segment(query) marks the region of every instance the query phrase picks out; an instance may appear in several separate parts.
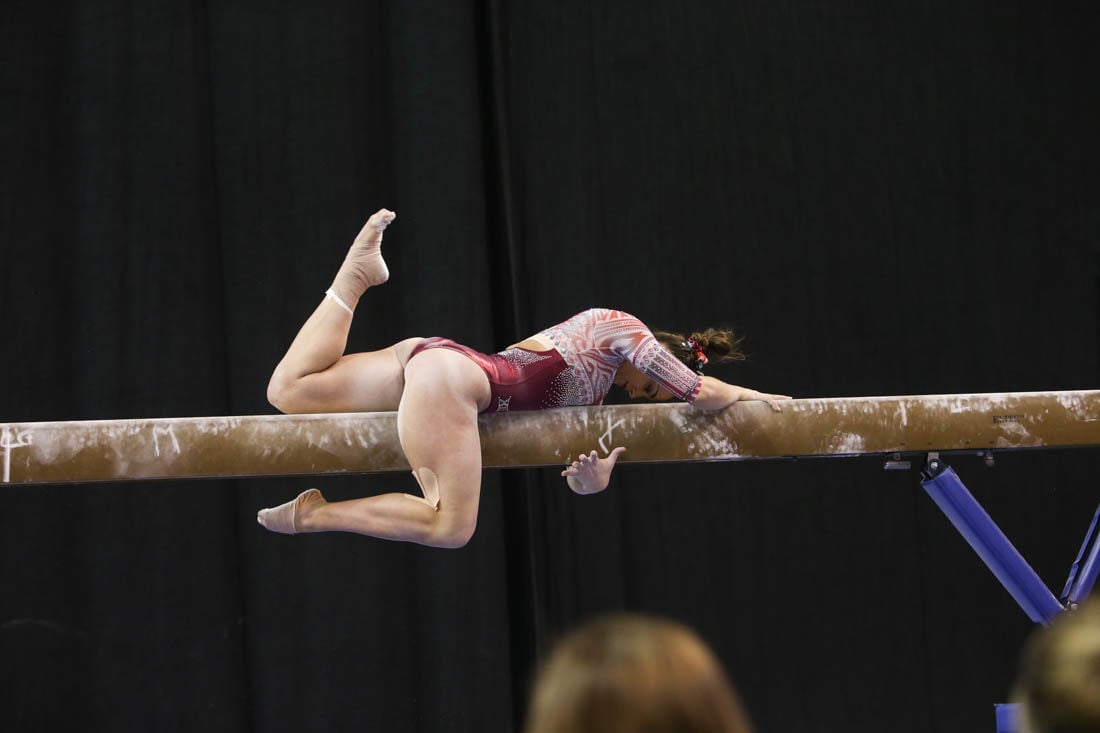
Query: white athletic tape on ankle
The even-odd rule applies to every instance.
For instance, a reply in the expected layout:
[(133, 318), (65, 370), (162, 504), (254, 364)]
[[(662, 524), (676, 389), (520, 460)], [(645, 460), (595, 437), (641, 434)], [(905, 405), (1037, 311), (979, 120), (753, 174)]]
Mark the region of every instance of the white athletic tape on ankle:
[(325, 296), (332, 299), (339, 306), (350, 314), (354, 315), (353, 309), (349, 306), (334, 292), (332, 288), (330, 288), (325, 292)]

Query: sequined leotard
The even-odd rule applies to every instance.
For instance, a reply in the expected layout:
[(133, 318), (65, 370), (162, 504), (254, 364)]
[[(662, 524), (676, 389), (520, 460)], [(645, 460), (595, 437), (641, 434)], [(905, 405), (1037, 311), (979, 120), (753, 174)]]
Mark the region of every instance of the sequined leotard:
[(557, 407), (599, 404), (610, 390), (616, 371), (626, 360), (665, 390), (683, 400), (693, 402), (698, 393), (702, 378), (664, 348), (640, 320), (622, 311), (593, 308), (536, 334), (553, 344), (554, 350), (541, 351), (513, 348), (489, 356), (448, 339), (427, 338), (414, 349), (412, 356), (431, 348), (447, 348), (464, 354), (480, 366), (489, 378), (492, 394), (490, 404), (483, 412), (548, 409)]

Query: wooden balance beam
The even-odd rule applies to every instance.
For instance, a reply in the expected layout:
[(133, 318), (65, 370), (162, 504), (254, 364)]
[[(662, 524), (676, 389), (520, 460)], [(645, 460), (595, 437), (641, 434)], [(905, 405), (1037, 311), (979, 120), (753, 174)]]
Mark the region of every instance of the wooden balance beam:
[[(627, 446), (622, 462), (728, 461), (791, 457), (828, 456), (1100, 446), (1100, 390), (890, 397), (803, 399), (785, 402), (779, 414), (763, 403), (739, 403), (719, 412), (704, 412), (682, 403), (581, 407), (487, 415), (479, 418), (484, 464), (487, 468), (564, 465), (569, 457), (595, 449), (604, 454), (617, 445)], [(0, 424), (0, 455), (4, 484), (42, 484), (165, 479), (347, 474), (409, 470), (397, 438), (396, 412), (107, 420)]]

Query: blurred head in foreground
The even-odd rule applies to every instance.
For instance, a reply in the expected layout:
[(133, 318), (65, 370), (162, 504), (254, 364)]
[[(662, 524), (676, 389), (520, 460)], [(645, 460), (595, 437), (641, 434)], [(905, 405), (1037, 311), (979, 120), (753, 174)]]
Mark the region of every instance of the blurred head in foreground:
[(1037, 629), (1025, 644), (1013, 698), (1020, 703), (1020, 733), (1100, 733), (1100, 598), (1084, 602), (1076, 611), (1068, 611), (1056, 617), (1050, 627)]
[(749, 733), (752, 728), (735, 692), (714, 655), (694, 632), (680, 624), (660, 618), (632, 615), (612, 615), (587, 623), (561, 639), (543, 666), (537, 679), (525, 733)]

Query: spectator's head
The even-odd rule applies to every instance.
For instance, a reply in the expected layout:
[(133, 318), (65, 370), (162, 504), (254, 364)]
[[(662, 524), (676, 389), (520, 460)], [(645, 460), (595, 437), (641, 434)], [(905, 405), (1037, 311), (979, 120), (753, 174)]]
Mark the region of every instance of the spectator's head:
[(697, 635), (683, 625), (663, 619), (630, 615), (616, 615), (595, 620), (571, 632), (560, 641), (540, 671), (528, 716), (527, 733), (748, 733), (752, 729), (738, 699), (719, 662)]
[(1024, 647), (1014, 697), (1020, 704), (1021, 733), (1100, 733), (1100, 599), (1082, 604), (1076, 611), (1066, 612), (1057, 617), (1050, 627), (1036, 630)]

